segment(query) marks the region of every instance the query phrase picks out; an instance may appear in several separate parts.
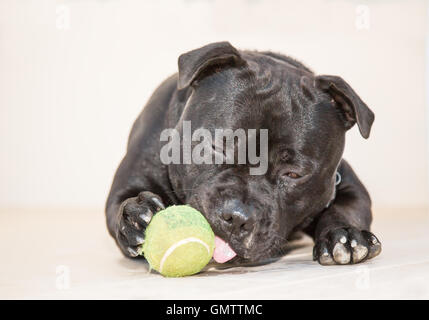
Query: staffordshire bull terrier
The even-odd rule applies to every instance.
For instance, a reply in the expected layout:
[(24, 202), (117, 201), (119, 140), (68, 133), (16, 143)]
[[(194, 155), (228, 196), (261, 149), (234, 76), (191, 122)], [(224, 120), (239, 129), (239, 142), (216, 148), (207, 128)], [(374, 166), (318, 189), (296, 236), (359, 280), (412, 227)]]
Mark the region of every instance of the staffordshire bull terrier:
[[(178, 60), (178, 73), (165, 80), (156, 90), (133, 125), (128, 142), (126, 154), (117, 170), (106, 205), (106, 214), (108, 230), (125, 256), (138, 257), (138, 248), (144, 241), (144, 230), (157, 211), (174, 204), (188, 204), (199, 210), (209, 220), (218, 241), (231, 251), (219, 255), (235, 256), (231, 262), (260, 262), (276, 256), (291, 236), (301, 230), (314, 238), (313, 258), (323, 265), (355, 264), (377, 256), (381, 250), (381, 242), (370, 231), (372, 217), (370, 196), (348, 163), (342, 158), (345, 142), (345, 133), (356, 123), (362, 136), (368, 139), (375, 116), (348, 83), (338, 76), (314, 74), (310, 69), (292, 58), (276, 53), (238, 50), (227, 42), (219, 42), (182, 54)], [(162, 161), (161, 153), (168, 140), (161, 138), (166, 129), (173, 130), (182, 137), (201, 128), (214, 135), (220, 129), (253, 134), (247, 138), (261, 145), (267, 139), (268, 145), (253, 152), (259, 163), (252, 161), (196, 162), (185, 158), (196, 143), (193, 138), (189, 148), (181, 138), (178, 143), (181, 148), (180, 163)], [(231, 153), (226, 154), (217, 141), (204, 148), (205, 159), (225, 159), (238, 154), (238, 143), (234, 133)]]

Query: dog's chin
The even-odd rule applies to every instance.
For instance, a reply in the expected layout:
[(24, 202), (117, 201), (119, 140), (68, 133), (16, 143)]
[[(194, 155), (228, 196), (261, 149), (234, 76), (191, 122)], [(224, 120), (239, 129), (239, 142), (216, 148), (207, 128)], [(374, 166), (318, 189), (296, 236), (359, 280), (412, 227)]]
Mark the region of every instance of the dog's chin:
[(273, 261), (274, 257), (269, 247), (257, 248), (245, 248), (239, 245), (238, 245), (233, 241), (229, 244), (236, 254), (236, 256), (230, 260), (222, 264), (227, 264), (235, 266), (239, 266), (265, 264), (271, 261)]
[(213, 266), (218, 269), (224, 269), (242, 267), (253, 267), (265, 265), (276, 261), (280, 258), (278, 257), (270, 257), (266, 255), (261, 255), (260, 259), (256, 257), (254, 258), (247, 259), (237, 255), (237, 256), (230, 260), (230, 261), (223, 263), (217, 263), (213, 260), (212, 266)]
[(238, 248), (237, 250), (236, 248), (237, 255), (236, 259), (241, 262), (244, 263), (258, 263), (265, 260), (269, 258), (269, 257), (268, 253), (266, 249), (258, 250), (253, 249), (253, 250), (244, 249)]

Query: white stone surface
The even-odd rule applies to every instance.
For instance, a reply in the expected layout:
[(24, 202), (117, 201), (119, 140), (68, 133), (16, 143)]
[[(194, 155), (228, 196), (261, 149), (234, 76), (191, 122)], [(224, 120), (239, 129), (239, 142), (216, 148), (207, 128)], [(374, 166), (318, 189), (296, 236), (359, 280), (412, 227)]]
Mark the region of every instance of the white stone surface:
[(312, 245), (307, 241), (300, 241), (304, 246), (291, 252), (278, 261), (264, 266), (217, 270), (213, 268), (196, 276), (175, 279), (165, 278), (153, 272), (149, 273), (145, 262), (128, 260), (122, 256), (106, 231), (103, 210), (40, 210), (12, 210), (2, 209), (0, 213), (0, 299), (22, 298), (27, 299), (99, 299), (103, 298), (124, 299), (300, 299), (330, 299), (429, 298), (429, 211), (424, 209), (376, 210), (374, 231), (383, 243), (383, 252), (379, 257), (360, 265), (323, 267), (311, 260)]

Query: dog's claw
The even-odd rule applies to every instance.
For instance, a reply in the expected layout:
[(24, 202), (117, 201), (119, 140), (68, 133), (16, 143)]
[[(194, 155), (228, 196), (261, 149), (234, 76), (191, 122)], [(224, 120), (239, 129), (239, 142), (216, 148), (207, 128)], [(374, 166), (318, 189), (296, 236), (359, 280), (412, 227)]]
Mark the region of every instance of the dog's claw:
[(339, 264), (348, 264), (350, 261), (350, 252), (342, 242), (338, 243), (336, 243), (332, 251), (333, 257), (336, 263)]
[(314, 260), (318, 260), (322, 265), (334, 265), (335, 263), (329, 250), (327, 245), (327, 241), (320, 241), (314, 248), (313, 252), (313, 256)]
[(344, 229), (337, 229), (329, 232), (325, 238), (316, 242), (313, 253), (313, 258), (323, 265), (346, 264), (355, 264), (377, 256), (381, 251), (381, 243), (370, 231), (360, 231), (352, 227)]
[(368, 259), (370, 259), (379, 255), (382, 249), (382, 247), (381, 243), (375, 235), (370, 232), (366, 231), (364, 231), (362, 232), (364, 236), (371, 245), (370, 246), (368, 255)]
[(145, 212), (138, 215), (140, 216), (138, 216), (140, 220), (144, 221), (144, 223), (149, 224), (153, 216), (153, 215), (152, 211), (148, 210)]
[(138, 251), (130, 247), (128, 247), (127, 250), (130, 256), (133, 257), (137, 257), (138, 255)]
[(165, 206), (164, 205), (158, 198), (154, 197), (151, 199), (157, 206), (156, 210), (157, 208), (157, 212), (158, 211), (165, 209)]

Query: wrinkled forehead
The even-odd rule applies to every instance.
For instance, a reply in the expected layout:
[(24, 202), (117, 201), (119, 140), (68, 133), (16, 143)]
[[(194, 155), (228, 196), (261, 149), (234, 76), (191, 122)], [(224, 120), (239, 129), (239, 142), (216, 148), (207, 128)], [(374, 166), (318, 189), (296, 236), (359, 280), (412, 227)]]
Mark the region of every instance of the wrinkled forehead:
[(259, 119), (261, 125), (270, 129), (270, 146), (275, 149), (284, 147), (302, 155), (320, 159), (324, 154), (328, 154), (342, 149), (342, 139), (344, 132), (336, 110), (332, 104), (331, 98), (326, 94), (315, 88), (313, 81), (313, 75), (305, 70), (301, 70), (294, 67), (286, 66), (276, 62), (265, 64), (265, 68), (261, 68), (261, 64), (255, 64), (256, 75), (254, 92), (255, 99), (259, 102), (262, 115)]
[(225, 128), (234, 129), (255, 127), (259, 125), (258, 121), (254, 120), (261, 117), (255, 117), (257, 113), (261, 112), (259, 103), (255, 98), (255, 93), (254, 82), (248, 70), (243, 69), (230, 68), (202, 79), (188, 100), (185, 110), (185, 114), (184, 119), (191, 120), (199, 125), (208, 129), (213, 128)]
[(344, 133), (337, 113), (329, 98), (316, 92), (310, 92), (309, 89), (300, 85), (295, 82), (285, 86), (280, 90), (278, 94), (272, 97), (272, 103), (266, 114), (267, 118), (266, 122), (271, 129), (270, 140), (273, 146), (280, 145), (285, 145), (289, 148), (304, 155), (319, 158), (325, 154), (331, 152), (337, 145), (341, 145)]
[(292, 101), (292, 104), (282, 101), (282, 105), (274, 112), (268, 113), (270, 133), (269, 137), (271, 147), (280, 149), (286, 148), (302, 155), (320, 159), (325, 154), (329, 154), (336, 146), (341, 146), (344, 133), (338, 124), (339, 121), (332, 107), (326, 102), (305, 103), (299, 104)]
[(234, 115), (233, 119), (252, 118), (263, 120), (261, 117), (266, 111), (271, 112), (271, 105), (275, 104), (290, 105), (290, 97), (301, 90), (300, 85), (303, 72), (293, 67), (289, 68), (287, 64), (278, 63), (269, 57), (259, 56), (251, 56), (247, 61), (246, 67), (240, 68), (227, 68), (215, 73), (212, 75), (204, 78), (199, 84), (193, 95), (194, 110), (206, 109), (212, 115), (216, 113), (220, 113), (224, 114), (226, 119), (230, 116)]
[(233, 68), (227, 69), (203, 80), (193, 94), (188, 111), (190, 119), (197, 115), (204, 115), (200, 120), (205, 123), (201, 126), (216, 128), (245, 129), (254, 129), (267, 128), (270, 132), (270, 138), (276, 141), (295, 140), (303, 145), (308, 140), (326, 140), (324, 134), (335, 121), (337, 116), (331, 105), (329, 97), (312, 86), (313, 75), (308, 72), (263, 56), (257, 56), (248, 59), (248, 67), (239, 69)]

